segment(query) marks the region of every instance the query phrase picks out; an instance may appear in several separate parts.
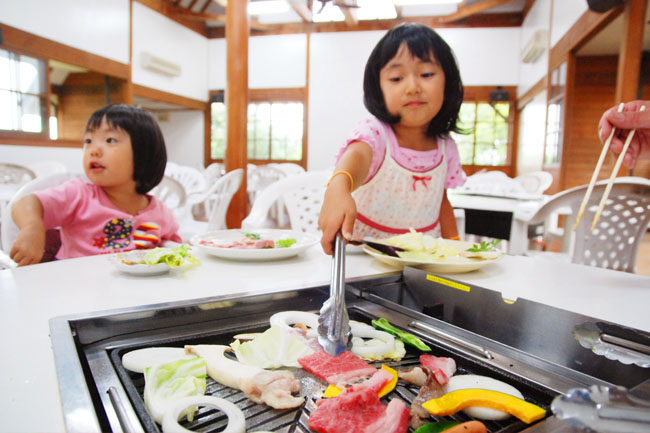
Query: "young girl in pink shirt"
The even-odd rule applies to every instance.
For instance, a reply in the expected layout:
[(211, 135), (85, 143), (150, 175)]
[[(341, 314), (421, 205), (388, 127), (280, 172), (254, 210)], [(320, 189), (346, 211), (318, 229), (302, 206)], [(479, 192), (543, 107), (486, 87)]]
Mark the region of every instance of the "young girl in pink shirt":
[(456, 145), (449, 135), (450, 130), (458, 132), (457, 120), (464, 93), (459, 71), (452, 50), (435, 31), (421, 24), (407, 23), (391, 29), (377, 44), (367, 61), (364, 77), (364, 105), (374, 117), (360, 123), (339, 153), (336, 169), (327, 187), (319, 219), (319, 225), (323, 232), (321, 243), (325, 252), (331, 255), (333, 238), (340, 229), (345, 239), (374, 238), (385, 238), (408, 232), (410, 228), (437, 237), (459, 239), (452, 207), (446, 197), (446, 188), (463, 185), (465, 179)]
[(132, 250), (136, 248), (150, 248), (161, 245), (164, 241), (183, 242), (177, 233), (178, 225), (171, 211), (153, 196), (146, 194), (162, 180), (167, 160), (165, 145), (159, 126), (150, 114), (141, 109), (126, 104), (113, 104), (96, 111), (89, 119), (83, 139), (83, 169), (91, 184), (82, 179), (74, 179), (55, 187), (27, 195), (16, 202), (12, 208), (12, 217), (20, 231), (10, 251), (11, 258), (21, 266), (41, 262), (45, 245), (45, 231), (60, 226), (61, 246), (56, 256), (59, 259)]

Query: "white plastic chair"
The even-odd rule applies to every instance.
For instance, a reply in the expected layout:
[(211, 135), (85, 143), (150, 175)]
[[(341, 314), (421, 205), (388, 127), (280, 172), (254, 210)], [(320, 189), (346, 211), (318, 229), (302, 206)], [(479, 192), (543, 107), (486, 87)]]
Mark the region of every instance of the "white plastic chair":
[(615, 179), (605, 207), (593, 232), (589, 228), (608, 181), (601, 181), (596, 183), (580, 224), (574, 233), (573, 228), (587, 185), (572, 188), (554, 195), (529, 221), (529, 225), (544, 224), (547, 231), (558, 213), (566, 215), (564, 226), (560, 231), (562, 238), (562, 252), (528, 251), (526, 255), (540, 257), (548, 257), (576, 263), (634, 273), (637, 253), (643, 237), (650, 223), (650, 180), (638, 177), (623, 177)]
[(182, 184), (173, 178), (165, 175), (159, 184), (148, 193), (154, 196), (161, 201), (179, 217), (184, 211), (183, 206), (185, 205), (187, 196), (186, 192)]
[(9, 202), (2, 214), (1, 229), (1, 245), (7, 256), (2, 256), (0, 260), (5, 267), (12, 267), (16, 264), (8, 258), (8, 254), (15, 239), (19, 232), (18, 228), (14, 222), (11, 213), (11, 208), (19, 199), (28, 194), (59, 185), (67, 181), (81, 176), (81, 174), (67, 173), (59, 173), (48, 176), (38, 177), (26, 183), (17, 191)]
[(206, 188), (206, 184), (205, 179), (201, 171), (195, 168), (189, 166), (181, 165), (172, 162), (168, 162), (165, 169), (165, 176), (171, 177), (182, 185), (187, 195), (197, 192), (203, 192)]
[(250, 213), (242, 222), (242, 228), (249, 229), (263, 228), (268, 226), (268, 215), (271, 208), (278, 199), (282, 199), (287, 209), (291, 229), (306, 232), (318, 232), (318, 219), (328, 179), (332, 175), (330, 170), (324, 171), (310, 171), (297, 175), (284, 178), (270, 185), (260, 193), (253, 206)]
[(68, 171), (66, 166), (61, 162), (53, 160), (47, 161), (39, 161), (28, 164), (28, 168), (32, 170), (35, 174), (37, 178), (38, 177), (48, 176), (60, 173), (64, 173)]
[(7, 163), (0, 163), (0, 184), (11, 185), (23, 185), (36, 177), (35, 173), (27, 167), (15, 164)]
[(221, 177), (205, 192), (188, 196), (189, 203), (195, 202), (197, 203), (201, 202), (205, 204), (208, 221), (206, 222), (198, 221), (185, 215), (185, 218), (179, 220), (180, 228), (180, 236), (187, 241), (191, 236), (217, 230), (222, 230), (227, 228), (226, 223), (226, 214), (231, 201), (234, 195), (240, 187), (244, 176), (244, 170), (240, 168), (230, 171)]
[(300, 165), (295, 163), (291, 163), (287, 162), (288, 163), (272, 163), (268, 165), (279, 169), (285, 173), (285, 175), (289, 176), (304, 173), (305, 169)]
[(210, 164), (204, 169), (203, 174), (205, 183), (208, 187), (214, 183), (217, 179), (225, 174), (224, 164), (216, 162)]
[(527, 193), (541, 196), (552, 184), (553, 180), (552, 174), (544, 171), (537, 171), (535, 172), (526, 173), (515, 177), (514, 180), (520, 184)]

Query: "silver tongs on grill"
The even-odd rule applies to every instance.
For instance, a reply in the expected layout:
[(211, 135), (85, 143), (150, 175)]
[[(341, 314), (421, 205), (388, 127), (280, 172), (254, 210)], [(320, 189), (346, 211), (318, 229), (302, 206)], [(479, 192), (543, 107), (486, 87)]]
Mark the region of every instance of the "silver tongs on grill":
[(334, 253), (332, 264), (330, 291), (330, 297), (323, 305), (320, 311), (318, 331), (318, 339), (319, 343), (329, 355), (335, 356), (349, 348), (351, 344), (350, 339), (351, 335), (347, 310), (345, 302), (345, 247), (346, 243), (341, 233), (337, 233), (335, 240)]

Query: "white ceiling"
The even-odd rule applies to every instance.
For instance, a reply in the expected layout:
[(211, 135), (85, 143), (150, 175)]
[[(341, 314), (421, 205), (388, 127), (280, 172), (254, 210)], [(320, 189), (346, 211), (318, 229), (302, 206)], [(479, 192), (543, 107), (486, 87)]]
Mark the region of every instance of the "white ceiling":
[[(582, 48), (576, 53), (580, 56), (595, 55), (617, 55), (620, 51), (621, 37), (623, 30), (623, 17), (621, 14), (605, 28), (595, 36)], [(650, 1), (649, 1), (645, 21), (643, 51), (650, 51)]]

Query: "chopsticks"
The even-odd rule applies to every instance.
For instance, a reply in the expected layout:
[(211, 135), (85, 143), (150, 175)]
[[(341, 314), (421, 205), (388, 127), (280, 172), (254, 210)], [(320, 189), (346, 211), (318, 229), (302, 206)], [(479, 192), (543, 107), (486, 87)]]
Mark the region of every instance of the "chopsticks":
[[(600, 202), (598, 208), (592, 221), (591, 232), (595, 228), (606, 203), (607, 199), (624, 158), (636, 130), (632, 129), (627, 137), (622, 150), (617, 159)], [(604, 145), (581, 205), (579, 212), (572, 230), (576, 230), (583, 215), (597, 179), (598, 174), (602, 167), (603, 162), (608, 151), (615, 132), (615, 128), (613, 128)], [(622, 112), (625, 103), (620, 103), (617, 112)], [(642, 105), (639, 111), (644, 111), (646, 107)]]

